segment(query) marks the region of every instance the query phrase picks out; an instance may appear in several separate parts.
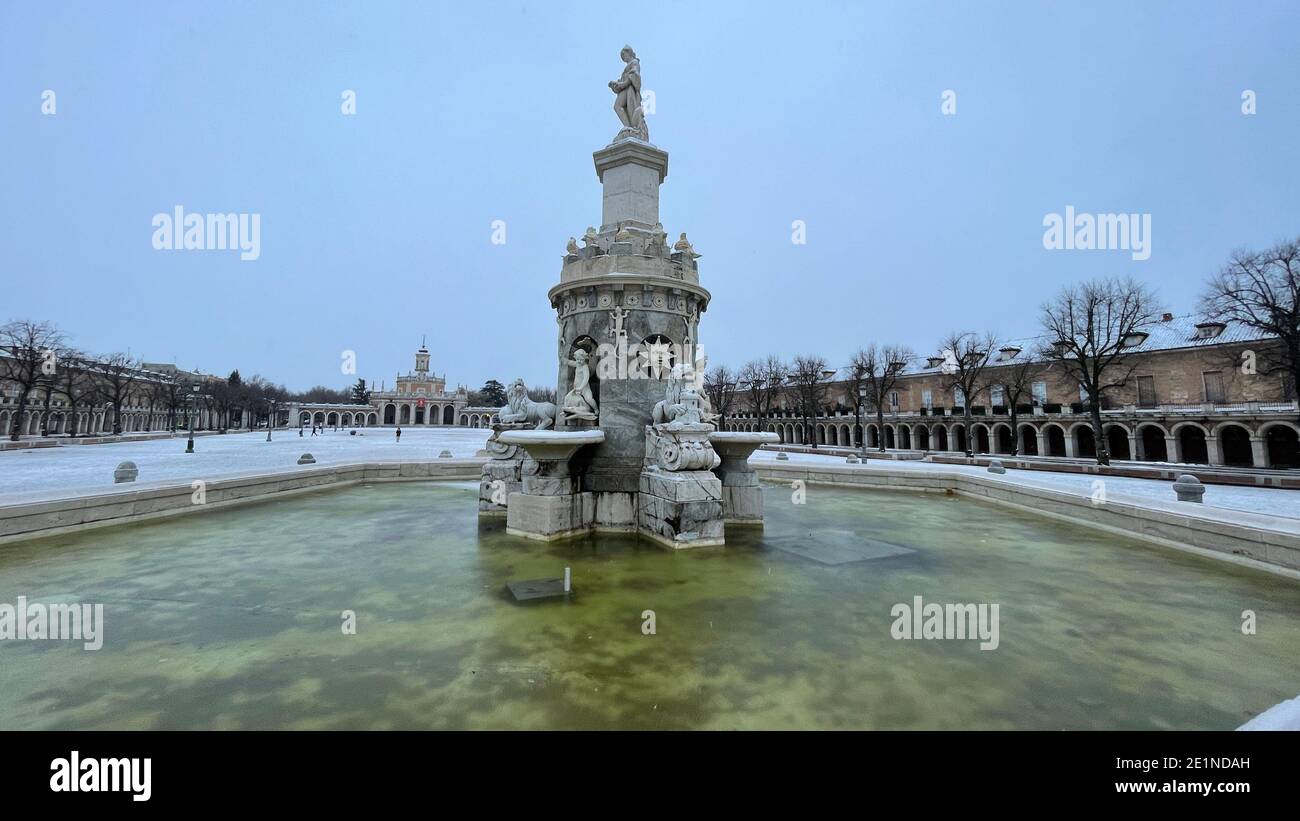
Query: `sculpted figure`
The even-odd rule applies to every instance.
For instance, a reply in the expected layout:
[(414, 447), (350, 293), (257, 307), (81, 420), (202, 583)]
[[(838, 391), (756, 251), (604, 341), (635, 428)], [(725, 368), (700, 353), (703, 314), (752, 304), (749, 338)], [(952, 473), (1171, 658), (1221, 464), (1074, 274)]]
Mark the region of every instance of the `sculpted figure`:
[(586, 350), (579, 348), (573, 352), (573, 358), (565, 361), (575, 369), (570, 391), (566, 394), (563, 405), (563, 410), (566, 416), (582, 419), (593, 420), (597, 418), (598, 408), (590, 387), (590, 368), (588, 364), (589, 356)]
[(652, 411), (652, 423), (657, 424), (672, 422), (681, 411), (681, 397), (684, 384), (683, 365), (674, 365), (669, 372), (665, 394), (665, 399), (658, 401)]
[(566, 250), (569, 255), (577, 255), (580, 251), (575, 238), (571, 236), (566, 246)]
[(502, 423), (528, 422), (534, 424), (536, 429), (549, 429), (555, 424), (556, 406), (549, 402), (536, 402), (527, 397), (527, 390), (522, 379), (516, 379), (507, 390), (507, 405), (501, 408), (497, 415)]
[(625, 46), (619, 54), (625, 65), (620, 79), (608, 83), (609, 87), (616, 95), (614, 109), (624, 127), (615, 138), (616, 141), (628, 137), (636, 137), (648, 142), (648, 130), (645, 123), (641, 95), (641, 78), (639, 62), (631, 46)]

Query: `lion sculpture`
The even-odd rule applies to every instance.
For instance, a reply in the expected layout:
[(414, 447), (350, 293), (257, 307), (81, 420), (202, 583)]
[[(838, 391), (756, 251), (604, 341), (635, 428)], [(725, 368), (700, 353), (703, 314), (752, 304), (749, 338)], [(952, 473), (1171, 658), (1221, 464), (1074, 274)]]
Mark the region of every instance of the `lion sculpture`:
[(500, 409), (498, 416), (501, 423), (515, 423), (522, 422), (533, 423), (536, 429), (548, 429), (553, 427), (556, 414), (556, 404), (549, 402), (535, 402), (528, 397), (526, 387), (522, 379), (516, 379), (507, 390), (507, 405)]

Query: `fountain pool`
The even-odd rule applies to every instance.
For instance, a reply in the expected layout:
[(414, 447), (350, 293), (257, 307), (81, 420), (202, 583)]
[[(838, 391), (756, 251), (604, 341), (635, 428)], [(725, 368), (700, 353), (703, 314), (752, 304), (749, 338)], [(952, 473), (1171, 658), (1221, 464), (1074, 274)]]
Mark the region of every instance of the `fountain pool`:
[[(1141, 728), (1232, 728), (1299, 691), (1295, 651), (1300, 645), (1300, 582), (1036, 518), (960, 497), (810, 487), (805, 504), (793, 504), (789, 487), (765, 486), (766, 528), (728, 527), (726, 547), (671, 552), (630, 536), (602, 534), (548, 543), (507, 535), (503, 519), (480, 520), (475, 509), (478, 484), (411, 482), (363, 485), (172, 519), (16, 543), (0, 548), (0, 601), (103, 603), (104, 648), (86, 652), (79, 642), (7, 641), (0, 645), (0, 729), (181, 728)], [(917, 596), (929, 602), (998, 603), (1000, 639), (996, 650), (980, 650), (978, 641), (895, 640), (890, 609)], [(560, 575), (571, 566), (575, 595), (569, 599), (521, 606), (503, 591), (507, 581)], [(1242, 635), (1242, 611), (1256, 612), (1257, 635)], [(356, 612), (356, 635), (341, 631), (344, 610)], [(652, 610), (656, 632), (642, 633)]]

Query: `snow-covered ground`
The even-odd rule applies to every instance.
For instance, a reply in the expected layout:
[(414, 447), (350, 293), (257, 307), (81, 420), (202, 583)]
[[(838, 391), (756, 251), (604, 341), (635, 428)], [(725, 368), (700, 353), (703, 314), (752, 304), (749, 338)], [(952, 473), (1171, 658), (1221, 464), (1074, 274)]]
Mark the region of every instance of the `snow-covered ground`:
[(457, 457), (470, 457), (483, 447), (490, 430), (451, 427), (426, 429), (403, 428), (400, 444), (391, 428), (358, 429), (357, 436), (340, 429), (311, 438), (309, 428), (300, 439), (296, 429), (274, 431), (272, 443), (265, 442), (266, 431), (195, 437), (195, 454), (185, 454), (186, 436), (168, 439), (8, 451), (0, 452), (0, 503), (17, 494), (109, 488), (113, 485), (113, 471), (121, 461), (134, 461), (139, 470), (138, 482), (208, 478), (294, 468), (301, 453), (310, 452), (319, 465), (366, 461), (434, 459), (445, 449)]
[[(1094, 480), (1103, 479), (1108, 497), (1132, 497), (1172, 502), (1176, 500), (1171, 481), (1055, 472), (1036, 470), (1009, 469), (997, 478), (1034, 486), (1092, 496)], [(1207, 485), (1203, 501), (1204, 505), (1284, 517), (1300, 519), (1300, 490), (1218, 485)], [(990, 475), (985, 467), (932, 463), (915, 460), (868, 460), (865, 470), (917, 470)], [(824, 463), (845, 464), (844, 457), (789, 452), (790, 463), (810, 461)], [(776, 452), (758, 450), (751, 459), (757, 461), (775, 460)]]
[[(265, 443), (265, 431), (196, 437), (196, 454), (185, 454), (185, 436), (169, 439), (0, 452), (0, 502), (30, 493), (70, 492), (111, 488), (113, 471), (119, 462), (133, 460), (140, 470), (138, 481), (189, 480), (295, 468), (298, 455), (310, 451), (320, 465), (365, 461), (433, 459), (445, 448), (457, 457), (471, 457), (484, 446), (488, 430), (451, 427), (428, 429), (404, 428), (401, 443), (395, 441), (392, 429), (376, 428), (359, 430), (356, 436), (340, 431), (299, 438), (296, 430), (275, 431), (272, 443)], [(1206, 485), (1205, 505), (1300, 519), (1300, 491), (1270, 488)], [(1096, 479), (1093, 475), (1009, 469), (1002, 479), (1090, 496)], [(1175, 501), (1170, 481), (1115, 477), (1104, 477), (1107, 495)], [(870, 460), (861, 470), (913, 470), (962, 472), (987, 475), (985, 467), (937, 464), (920, 461)], [(789, 461), (845, 464), (843, 456), (791, 453)], [(757, 461), (775, 460), (775, 451), (757, 451), (752, 458)]]

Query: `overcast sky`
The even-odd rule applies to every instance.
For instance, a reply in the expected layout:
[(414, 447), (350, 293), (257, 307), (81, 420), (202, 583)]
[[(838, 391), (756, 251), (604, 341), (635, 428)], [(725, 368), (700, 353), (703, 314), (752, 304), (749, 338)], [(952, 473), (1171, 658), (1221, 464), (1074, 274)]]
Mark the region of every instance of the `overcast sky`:
[[(555, 323), (545, 292), (557, 281), (566, 239), (600, 220), (600, 190), (590, 156), (618, 131), (607, 82), (619, 76), (622, 44), (635, 46), (657, 109), (648, 119), (652, 141), (671, 154), (660, 206), (666, 231), (686, 231), (700, 253), (701, 283), (714, 294), (699, 336), (714, 363), (737, 365), (757, 355), (815, 353), (840, 366), (864, 342), (902, 342), (928, 354), (947, 330), (970, 329), (1019, 336), (1036, 332), (1038, 304), (1066, 282), (1129, 273), (1154, 286), (1172, 311), (1191, 311), (1201, 284), (1232, 251), (1299, 235), (1300, 56), (1297, 2), (1052, 3), (382, 2), (352, 3), (5, 3), (0, 7), (1, 317), (52, 320), (88, 351), (119, 351), (215, 373), (259, 373), (292, 389), (351, 383), (340, 367), (343, 351), (356, 351), (359, 376), (391, 383), (427, 333), (435, 370), (474, 389), (490, 378), (552, 384)], [(186, 211), (260, 214), (260, 258), (242, 262), (237, 251), (155, 251), (152, 219), (181, 205)], [(1043, 218), (1073, 205), (1078, 212), (1150, 214), (1151, 258), (1137, 262), (1128, 251), (1045, 250)], [(506, 244), (492, 245), (492, 221), (506, 221)], [(792, 221), (805, 221), (807, 244), (791, 243)], [(343, 91), (356, 91), (356, 115), (341, 113)], [(1244, 90), (1255, 91), (1257, 114), (1242, 114)], [(956, 114), (941, 111), (945, 90), (956, 92)], [(56, 114), (42, 114), (44, 90), (53, 90)]]

